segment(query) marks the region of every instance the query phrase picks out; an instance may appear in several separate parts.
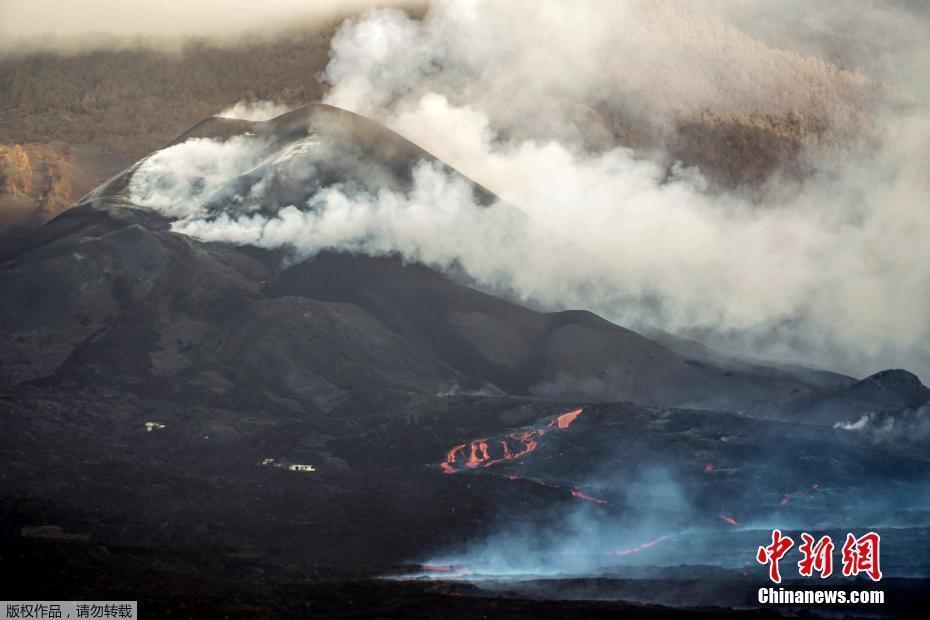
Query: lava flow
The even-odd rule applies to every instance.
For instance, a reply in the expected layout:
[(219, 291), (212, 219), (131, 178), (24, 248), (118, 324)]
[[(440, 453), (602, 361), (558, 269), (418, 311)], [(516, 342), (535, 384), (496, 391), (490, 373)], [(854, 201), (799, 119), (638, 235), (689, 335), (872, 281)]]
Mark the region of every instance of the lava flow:
[[(554, 417), (545, 427), (522, 431), (512, 432), (502, 437), (490, 439), (482, 438), (455, 446), (448, 451), (445, 460), (439, 464), (444, 473), (451, 474), (468, 469), (485, 468), (502, 462), (514, 460), (536, 450), (539, 444), (539, 439), (552, 429), (561, 431), (569, 428), (574, 421), (582, 414), (583, 409), (579, 408)], [(571, 488), (570, 492), (573, 497), (605, 506), (608, 501), (587, 495), (577, 488)], [(559, 485), (539, 480), (522, 478), (515, 475), (506, 475), (509, 480), (528, 480), (537, 484), (553, 488), (563, 488)]]
[(779, 503), (779, 506), (786, 506), (790, 504), (792, 498), (796, 496), (802, 496), (808, 493), (812, 494), (820, 491), (818, 483), (811, 483), (809, 489), (801, 489), (791, 493), (785, 493)]
[[(565, 489), (561, 485), (533, 478), (524, 478), (513, 474), (509, 474), (504, 476), (507, 480), (516, 481), (528, 481), (544, 487), (555, 489)], [(596, 503), (600, 505), (604, 505), (608, 504), (607, 500), (592, 497), (587, 495), (577, 488), (571, 488), (570, 491), (571, 495), (576, 498)]]
[(563, 430), (569, 427), (576, 418), (583, 413), (583, 409), (579, 408), (579, 409), (574, 410), (560, 415), (550, 422), (549, 427), (554, 427)]
[(737, 526), (738, 522), (732, 517), (727, 516), (722, 514), (718, 517), (727, 523), (733, 526)]
[(445, 460), (439, 465), (445, 473), (450, 474), (466, 469), (475, 469), (479, 467), (488, 467), (495, 464), (519, 458), (535, 450), (539, 444), (539, 439), (543, 437), (550, 428), (566, 430), (584, 410), (580, 408), (555, 417), (546, 427), (510, 433), (502, 437), (491, 439), (483, 438), (455, 446), (448, 451)]
[(572, 489), (571, 492), (572, 496), (581, 499), (593, 502), (602, 505), (606, 505), (608, 502), (605, 500), (592, 497), (589, 496), (577, 489)]
[(631, 548), (620, 549), (613, 552), (614, 555), (621, 556), (626, 556), (637, 553), (654, 546), (659, 543), (675, 536), (673, 533), (668, 535), (664, 535)]
[(525, 478), (511, 474), (505, 476), (506, 480), (517, 481), (526, 481), (531, 482), (544, 487), (556, 489), (559, 489), (563, 488), (559, 485), (542, 480), (531, 478)]

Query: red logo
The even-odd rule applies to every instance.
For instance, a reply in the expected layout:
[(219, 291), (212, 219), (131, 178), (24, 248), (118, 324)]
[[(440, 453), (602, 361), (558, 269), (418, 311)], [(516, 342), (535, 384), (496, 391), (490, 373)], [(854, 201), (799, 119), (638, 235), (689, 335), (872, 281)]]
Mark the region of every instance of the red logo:
[(823, 536), (815, 545), (813, 536), (806, 533), (801, 533), (802, 542), (799, 549), (804, 557), (798, 563), (800, 576), (812, 576), (814, 571), (819, 572), (821, 578), (828, 578), (833, 573), (833, 561), (832, 556), (834, 545), (830, 536)]
[(791, 548), (795, 543), (790, 537), (782, 536), (780, 530), (776, 529), (772, 533), (772, 543), (768, 546), (758, 548), (756, 560), (761, 564), (769, 564), (769, 577), (775, 583), (781, 583), (781, 578), (779, 568), (779, 561)]
[(847, 534), (847, 538), (842, 550), (842, 559), (843, 563), (842, 574), (846, 576), (856, 576), (860, 573), (864, 573), (877, 583), (882, 577), (879, 562), (879, 556), (880, 536), (874, 532), (870, 532), (857, 539), (852, 533)]
[[(875, 581), (880, 581), (882, 577), (879, 560), (880, 548), (880, 535), (874, 532), (869, 532), (858, 538), (849, 532), (842, 548), (842, 574), (847, 577), (865, 574)], [(801, 533), (801, 544), (797, 547), (803, 557), (797, 562), (800, 576), (811, 577), (816, 571), (822, 579), (830, 576), (833, 572), (833, 553), (835, 546), (831, 537), (826, 535), (817, 540), (808, 533)], [(775, 529), (772, 533), (772, 542), (768, 546), (759, 546), (756, 557), (758, 563), (769, 566), (769, 579), (775, 583), (782, 583), (779, 562), (795, 544), (790, 537), (782, 535), (781, 530)]]

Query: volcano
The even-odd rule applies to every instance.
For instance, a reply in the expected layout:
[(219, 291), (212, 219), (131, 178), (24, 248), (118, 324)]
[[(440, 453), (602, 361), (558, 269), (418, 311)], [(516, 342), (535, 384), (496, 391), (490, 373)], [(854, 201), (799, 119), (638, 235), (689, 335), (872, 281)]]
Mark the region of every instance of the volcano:
[[(872, 412), (920, 407), (930, 394), (914, 375), (893, 370), (861, 381), (839, 374), (735, 358), (666, 338), (661, 343), (585, 311), (530, 308), (498, 291), (481, 290), (460, 268), (441, 270), (390, 254), (326, 251), (302, 258), (284, 248), (228, 243), (179, 232), (177, 221), (192, 214), (207, 226), (224, 218), (272, 216), (335, 185), (369, 191), (409, 192), (416, 166), (424, 162), (468, 186), (479, 208), (518, 211), (401, 136), (351, 112), (316, 103), (263, 123), (211, 117), (107, 182), (45, 225), (0, 247), (0, 438), (3, 563), (16, 563), (21, 599), (45, 582), (83, 599), (123, 570), (154, 558), (149, 595), (158, 600), (163, 584), (178, 595), (195, 580), (225, 592), (258, 579), (280, 585), (336, 574), (350, 580), (390, 574), (403, 564), (475, 566), (460, 550), (521, 520), (550, 525), (566, 514), (584, 514), (600, 533), (600, 552), (569, 533), (574, 556), (595, 558), (585, 565), (613, 571), (619, 559), (644, 557), (664, 567), (674, 564), (664, 548), (684, 552), (685, 563), (719, 565), (726, 583), (744, 560), (734, 549), (715, 558), (679, 544), (697, 531), (723, 537), (781, 515), (802, 527), (872, 527), (879, 519), (898, 528), (899, 578), (926, 577), (926, 513), (920, 486), (930, 473), (930, 455), (920, 446), (895, 444), (833, 426)], [(247, 156), (183, 185), (189, 202), (168, 203), (173, 171), (151, 181), (174, 147), (197, 147), (225, 154), (244, 145)], [(66, 557), (53, 577), (42, 564)], [(605, 523), (637, 523), (627, 532)], [(682, 481), (671, 497), (667, 477)], [(312, 464), (305, 470), (268, 464)], [(897, 521), (883, 516), (894, 505)]]
[[(378, 391), (432, 394), (448, 387), (560, 400), (631, 401), (649, 405), (718, 408), (774, 413), (829, 395), (854, 381), (838, 375), (826, 389), (818, 375), (735, 361), (721, 362), (707, 354), (687, 355), (584, 311), (539, 312), (474, 289), (467, 281), (395, 258), (326, 252), (293, 265), (279, 252), (200, 241), (171, 232), (172, 217), (131, 202), (133, 182), (158, 152), (95, 190), (61, 217), (3, 251), (3, 377), (12, 384), (70, 376), (141, 389), (219, 396), (241, 391), (325, 412), (356, 395)], [(355, 114), (318, 103), (263, 123), (211, 117), (182, 135), (173, 144), (207, 140), (216, 145), (242, 138), (258, 151), (247, 164), (200, 192), (203, 216), (277, 211), (334, 183), (407, 189), (414, 164), (425, 160), (452, 171), (404, 138)], [(242, 198), (260, 179), (264, 186), (259, 206)], [(468, 181), (481, 204), (495, 202), (489, 191)], [(302, 157), (304, 165), (296, 172), (292, 161)]]

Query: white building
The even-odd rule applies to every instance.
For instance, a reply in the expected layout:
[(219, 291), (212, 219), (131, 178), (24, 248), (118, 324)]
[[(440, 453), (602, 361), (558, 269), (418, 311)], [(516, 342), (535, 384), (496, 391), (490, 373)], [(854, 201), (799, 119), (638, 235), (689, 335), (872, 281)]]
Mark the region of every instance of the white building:
[(308, 472), (312, 472), (316, 471), (312, 465), (304, 464), (292, 464), (288, 466), (289, 471)]

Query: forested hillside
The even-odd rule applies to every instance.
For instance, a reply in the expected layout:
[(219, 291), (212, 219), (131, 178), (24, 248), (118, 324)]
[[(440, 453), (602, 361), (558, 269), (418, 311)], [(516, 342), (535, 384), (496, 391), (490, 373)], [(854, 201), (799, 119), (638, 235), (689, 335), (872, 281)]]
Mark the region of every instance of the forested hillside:
[(0, 143), (16, 144), (58, 141), (89, 146), (134, 158), (151, 151), (196, 122), (240, 100), (267, 99), (296, 104), (320, 98), (321, 87), (317, 77), (325, 65), (330, 36), (335, 25), (232, 46), (203, 40), (189, 42), (178, 52), (164, 52), (141, 46), (131, 49), (97, 50), (67, 55), (48, 52), (0, 58)]

